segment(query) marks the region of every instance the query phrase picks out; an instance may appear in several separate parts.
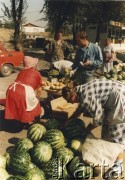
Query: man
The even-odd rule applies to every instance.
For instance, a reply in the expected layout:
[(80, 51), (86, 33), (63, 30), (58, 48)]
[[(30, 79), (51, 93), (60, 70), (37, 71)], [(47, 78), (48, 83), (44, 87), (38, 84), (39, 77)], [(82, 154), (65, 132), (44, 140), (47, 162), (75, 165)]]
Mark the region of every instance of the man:
[[(72, 70), (75, 70), (76, 82), (77, 80), (78, 84), (83, 84), (88, 82), (92, 80), (93, 80), (94, 76), (94, 71), (99, 67), (102, 65), (103, 61), (102, 53), (100, 48), (95, 44), (88, 41), (88, 38), (86, 32), (82, 31), (82, 32), (77, 33), (76, 38), (78, 45), (80, 46), (76, 53), (76, 55), (73, 66), (72, 65)], [(71, 74), (73, 74), (73, 71), (71, 71)]]
[[(119, 143), (124, 144), (125, 132), (125, 85), (118, 81), (106, 80), (102, 80), (96, 79), (94, 80), (89, 82), (83, 85), (79, 85), (75, 87), (72, 86), (71, 88), (67, 86), (62, 89), (62, 94), (65, 99), (69, 102), (74, 103), (78, 103), (79, 101), (79, 106), (78, 108), (71, 118), (78, 117), (78, 114), (79, 116), (81, 112), (89, 112), (93, 118), (93, 124), (90, 123), (86, 130), (88, 134), (95, 128), (99, 125), (102, 125), (102, 139), (106, 140), (110, 142)], [(123, 154), (121, 153), (116, 161), (117, 166), (114, 166), (114, 171), (117, 170), (121, 171), (122, 169), (121, 168), (123, 164)]]

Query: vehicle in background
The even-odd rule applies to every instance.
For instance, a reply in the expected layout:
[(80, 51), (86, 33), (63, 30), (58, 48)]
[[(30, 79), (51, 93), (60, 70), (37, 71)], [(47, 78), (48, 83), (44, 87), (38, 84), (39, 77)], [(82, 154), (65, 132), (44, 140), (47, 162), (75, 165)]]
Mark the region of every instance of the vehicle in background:
[(24, 56), (23, 52), (19, 51), (9, 50), (5, 49), (3, 45), (0, 42), (0, 74), (5, 77), (10, 75), (15, 67), (16, 67), (20, 66), (23, 61)]

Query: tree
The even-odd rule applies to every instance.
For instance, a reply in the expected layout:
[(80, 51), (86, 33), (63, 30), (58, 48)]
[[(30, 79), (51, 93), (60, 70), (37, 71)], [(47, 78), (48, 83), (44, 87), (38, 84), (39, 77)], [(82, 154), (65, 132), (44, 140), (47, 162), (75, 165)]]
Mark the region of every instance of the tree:
[(125, 2), (123, 1), (102, 0), (87, 0), (89, 1), (83, 0), (44, 0), (45, 2), (43, 8), (41, 11), (42, 13), (43, 11), (46, 17), (45, 19), (48, 20), (48, 24), (55, 32), (66, 24), (68, 29), (68, 27), (72, 27), (73, 37), (74, 41), (75, 40), (75, 36), (78, 30), (84, 30), (86, 25), (88, 25), (92, 23), (97, 24), (97, 35), (96, 39), (97, 43), (99, 41), (102, 24), (111, 20), (117, 21), (124, 22), (125, 18)]
[(14, 28), (14, 30), (13, 39), (15, 51), (16, 49), (17, 51), (20, 50), (21, 46), (21, 26), (23, 21), (24, 23), (25, 17), (24, 17), (27, 7), (28, 7), (27, 2), (26, 0), (10, 0), (11, 6), (10, 10), (6, 5), (5, 3), (2, 3), (3, 5), (4, 10), (3, 8), (2, 10), (4, 14), (5, 18), (9, 19), (12, 23), (13, 21)]
[(44, 0), (45, 2), (42, 10), (40, 12), (42, 13), (43, 11), (45, 15), (45, 19), (48, 21), (48, 25), (51, 26), (55, 34), (58, 30), (62, 29), (63, 25), (64, 27), (65, 25), (69, 20), (69, 19), (72, 15), (73, 3), (72, 5), (71, 0), (58, 0), (60, 1), (54, 0)]
[(87, 11), (86, 10), (85, 15), (87, 19), (87, 23), (89, 24), (94, 23), (92, 24), (97, 24), (97, 33), (96, 40), (98, 43), (100, 39), (100, 35), (102, 24), (110, 21), (110, 20), (114, 21), (123, 22), (125, 21), (125, 2), (121, 1), (101, 0), (102, 1), (90, 0), (92, 1), (87, 1), (84, 5)]

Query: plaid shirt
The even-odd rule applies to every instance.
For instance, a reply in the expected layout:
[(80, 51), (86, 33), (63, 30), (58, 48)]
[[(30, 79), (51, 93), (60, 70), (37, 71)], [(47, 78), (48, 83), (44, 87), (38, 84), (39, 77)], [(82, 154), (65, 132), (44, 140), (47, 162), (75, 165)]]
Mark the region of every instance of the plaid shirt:
[(82, 111), (87, 110), (91, 115), (94, 118), (93, 121), (94, 124), (101, 124), (104, 117), (104, 108), (110, 95), (110, 93), (112, 90), (112, 84), (113, 84), (112, 80), (101, 80), (97, 79), (92, 81), (91, 81), (84, 85), (77, 86), (77, 91), (80, 103), (80, 107)]

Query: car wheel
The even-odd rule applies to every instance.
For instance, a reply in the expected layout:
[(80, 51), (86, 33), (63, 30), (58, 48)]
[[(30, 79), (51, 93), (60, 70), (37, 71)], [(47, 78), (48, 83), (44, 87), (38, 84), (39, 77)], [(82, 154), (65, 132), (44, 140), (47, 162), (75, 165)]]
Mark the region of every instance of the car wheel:
[(4, 64), (3, 66), (2, 64), (1, 71), (1, 75), (5, 77), (10, 75), (12, 72), (13, 68), (11, 64)]

